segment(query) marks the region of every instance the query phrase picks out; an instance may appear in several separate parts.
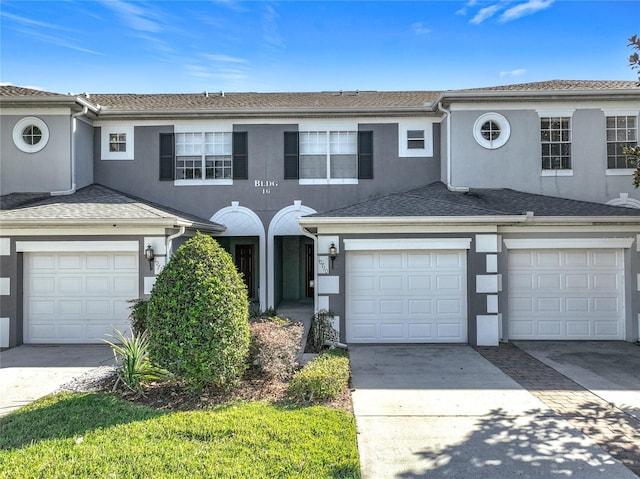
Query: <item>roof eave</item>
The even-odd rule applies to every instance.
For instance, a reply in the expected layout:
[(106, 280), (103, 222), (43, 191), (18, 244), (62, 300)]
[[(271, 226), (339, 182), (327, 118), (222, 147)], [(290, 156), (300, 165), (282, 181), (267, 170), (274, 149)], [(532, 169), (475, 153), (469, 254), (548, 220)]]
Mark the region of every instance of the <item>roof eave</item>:
[(44, 218), (0, 219), (0, 225), (4, 228), (15, 228), (19, 227), (40, 228), (48, 228), (64, 226), (67, 227), (103, 227), (126, 226), (139, 226), (173, 228), (184, 227), (190, 229), (196, 229), (204, 231), (220, 233), (227, 229), (223, 225), (211, 224), (190, 221), (175, 217), (161, 218), (115, 218), (89, 218), (85, 219), (69, 218)]
[(640, 216), (546, 216), (531, 216), (524, 215), (498, 215), (476, 216), (409, 216), (387, 217), (301, 217), (297, 220), (302, 227), (337, 225), (391, 225), (395, 226), (425, 224), (433, 225), (462, 224), (512, 224), (516, 223), (528, 225), (564, 225), (568, 224), (575, 225), (620, 224), (640, 224)]
[(198, 118), (214, 116), (220, 118), (262, 118), (266, 117), (273, 118), (312, 118), (320, 116), (331, 117), (347, 117), (360, 116), (369, 117), (407, 115), (422, 115), (433, 112), (432, 103), (428, 103), (423, 106), (415, 107), (337, 108), (297, 108), (275, 109), (236, 109), (228, 110), (206, 109), (156, 109), (134, 110), (117, 110), (104, 107), (100, 110), (100, 119), (112, 119), (140, 118), (149, 119), (190, 118)]
[(531, 100), (533, 101), (542, 99), (547, 100), (562, 99), (567, 97), (576, 98), (582, 98), (592, 100), (628, 100), (630, 96), (640, 100), (640, 89), (618, 89), (614, 90), (546, 90), (524, 91), (495, 90), (489, 91), (463, 92), (450, 91), (442, 93), (434, 103), (449, 103), (456, 100), (474, 101), (499, 100)]

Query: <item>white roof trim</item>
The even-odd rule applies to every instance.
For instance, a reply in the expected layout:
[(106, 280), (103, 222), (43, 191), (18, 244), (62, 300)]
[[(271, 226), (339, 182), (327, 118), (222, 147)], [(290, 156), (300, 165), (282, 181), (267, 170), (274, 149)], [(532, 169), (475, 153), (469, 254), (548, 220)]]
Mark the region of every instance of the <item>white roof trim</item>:
[(505, 239), (504, 242), (507, 249), (584, 249), (607, 248), (615, 249), (616, 248), (630, 248), (636, 238), (549, 238), (543, 239), (533, 238), (531, 239)]
[(453, 250), (470, 249), (472, 238), (443, 238), (439, 239), (431, 238), (427, 239), (421, 238), (403, 238), (399, 239), (344, 239), (344, 251), (363, 251), (386, 250)]

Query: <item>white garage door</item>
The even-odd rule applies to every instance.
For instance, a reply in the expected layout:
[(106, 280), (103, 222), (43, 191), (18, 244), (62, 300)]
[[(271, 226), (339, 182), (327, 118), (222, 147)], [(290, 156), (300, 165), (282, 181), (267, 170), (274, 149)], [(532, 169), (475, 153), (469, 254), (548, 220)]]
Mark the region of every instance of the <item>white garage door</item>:
[(114, 326), (124, 332), (129, 326), (128, 300), (139, 297), (138, 278), (138, 257), (136, 253), (122, 252), (92, 252), (88, 253), (25, 253), (24, 278), (24, 343), (96, 343), (107, 334), (112, 334)]
[(619, 249), (568, 249), (564, 250), (513, 250), (509, 254), (509, 338), (514, 339), (536, 339), (581, 340), (592, 339), (615, 340), (624, 339), (624, 282), (623, 251)]
[(349, 251), (346, 256), (346, 338), (349, 343), (406, 343), (467, 342), (466, 297), (466, 251), (437, 250), (399, 250), (395, 251)]

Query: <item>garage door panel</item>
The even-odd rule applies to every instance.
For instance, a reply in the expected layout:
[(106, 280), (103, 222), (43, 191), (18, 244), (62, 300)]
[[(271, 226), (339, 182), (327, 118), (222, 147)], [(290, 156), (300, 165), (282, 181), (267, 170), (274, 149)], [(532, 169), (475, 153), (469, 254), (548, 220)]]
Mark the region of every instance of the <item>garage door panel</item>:
[(433, 310), (433, 301), (426, 299), (408, 299), (408, 311), (410, 315), (423, 315), (432, 314)]
[[(622, 250), (517, 250), (509, 253), (509, 338), (516, 339), (624, 339), (624, 270)], [(553, 264), (557, 265), (554, 271)]]
[(134, 253), (64, 253), (52, 254), (30, 253), (25, 255), (25, 343), (76, 343), (99, 342), (105, 333), (112, 334), (114, 325), (123, 331), (128, 328), (129, 300), (138, 297), (138, 256)]
[[(445, 252), (435, 251), (401, 251), (391, 252), (348, 252), (346, 291), (347, 301), (346, 322), (347, 342), (466, 342), (466, 253), (462, 251)], [(444, 265), (441, 269), (438, 264)]]

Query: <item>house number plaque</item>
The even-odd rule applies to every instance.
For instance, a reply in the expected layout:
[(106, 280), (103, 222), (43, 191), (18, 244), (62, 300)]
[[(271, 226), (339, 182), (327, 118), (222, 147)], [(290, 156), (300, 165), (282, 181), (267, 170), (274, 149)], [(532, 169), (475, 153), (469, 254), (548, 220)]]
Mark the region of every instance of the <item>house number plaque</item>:
[(271, 192), (271, 188), (275, 188), (278, 187), (278, 181), (276, 180), (255, 180), (254, 183), (254, 187), (261, 189), (263, 195), (264, 194), (270, 194)]

